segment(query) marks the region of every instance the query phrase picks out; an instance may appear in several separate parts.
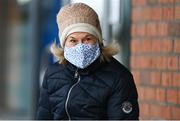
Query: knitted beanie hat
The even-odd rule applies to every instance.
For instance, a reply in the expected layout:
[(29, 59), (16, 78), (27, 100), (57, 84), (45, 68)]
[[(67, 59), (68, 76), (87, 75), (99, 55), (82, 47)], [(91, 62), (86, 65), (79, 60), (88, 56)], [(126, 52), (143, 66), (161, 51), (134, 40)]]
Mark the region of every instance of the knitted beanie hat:
[(61, 46), (62, 47), (64, 47), (64, 44), (66, 37), (72, 33), (77, 32), (85, 32), (89, 33), (93, 35), (97, 38), (98, 38), (99, 43), (102, 43), (102, 33), (98, 16), (96, 12), (90, 7), (87, 5), (83, 3), (71, 3), (73, 4), (69, 4), (60, 9), (59, 13), (57, 15), (57, 22), (59, 30), (59, 35)]

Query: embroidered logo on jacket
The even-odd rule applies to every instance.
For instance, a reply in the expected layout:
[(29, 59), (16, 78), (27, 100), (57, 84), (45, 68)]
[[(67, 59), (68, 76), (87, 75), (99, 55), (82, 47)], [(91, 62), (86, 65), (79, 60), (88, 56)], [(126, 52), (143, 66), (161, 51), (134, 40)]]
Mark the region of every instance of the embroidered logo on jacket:
[(122, 103), (122, 108), (123, 112), (129, 114), (132, 110), (132, 104), (130, 102), (126, 101)]

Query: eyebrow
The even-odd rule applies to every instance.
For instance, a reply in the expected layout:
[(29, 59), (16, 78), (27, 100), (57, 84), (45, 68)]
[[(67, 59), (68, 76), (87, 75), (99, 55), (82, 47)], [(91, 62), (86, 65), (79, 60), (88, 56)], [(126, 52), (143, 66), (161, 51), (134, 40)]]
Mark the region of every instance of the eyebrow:
[(75, 37), (69, 36), (67, 39), (69, 38), (70, 39), (77, 39)]
[(89, 34), (84, 37), (93, 37), (93, 35), (89, 35)]

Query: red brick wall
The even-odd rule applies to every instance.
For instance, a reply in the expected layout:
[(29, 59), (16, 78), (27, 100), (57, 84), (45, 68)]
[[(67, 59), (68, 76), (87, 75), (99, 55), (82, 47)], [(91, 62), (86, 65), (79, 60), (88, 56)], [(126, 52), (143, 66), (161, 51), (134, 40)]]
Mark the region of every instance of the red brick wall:
[(180, 0), (132, 0), (132, 21), (131, 38), (132, 36), (131, 45), (131, 69), (134, 76), (138, 91), (139, 95), (140, 111), (140, 119), (180, 119)]

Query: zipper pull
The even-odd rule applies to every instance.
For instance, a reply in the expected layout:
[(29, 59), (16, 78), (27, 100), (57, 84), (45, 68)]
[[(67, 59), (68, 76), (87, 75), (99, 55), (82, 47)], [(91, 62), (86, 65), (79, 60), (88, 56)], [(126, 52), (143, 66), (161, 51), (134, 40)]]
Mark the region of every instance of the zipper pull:
[(78, 68), (77, 68), (74, 75), (74, 78), (78, 78), (79, 74), (78, 73)]

